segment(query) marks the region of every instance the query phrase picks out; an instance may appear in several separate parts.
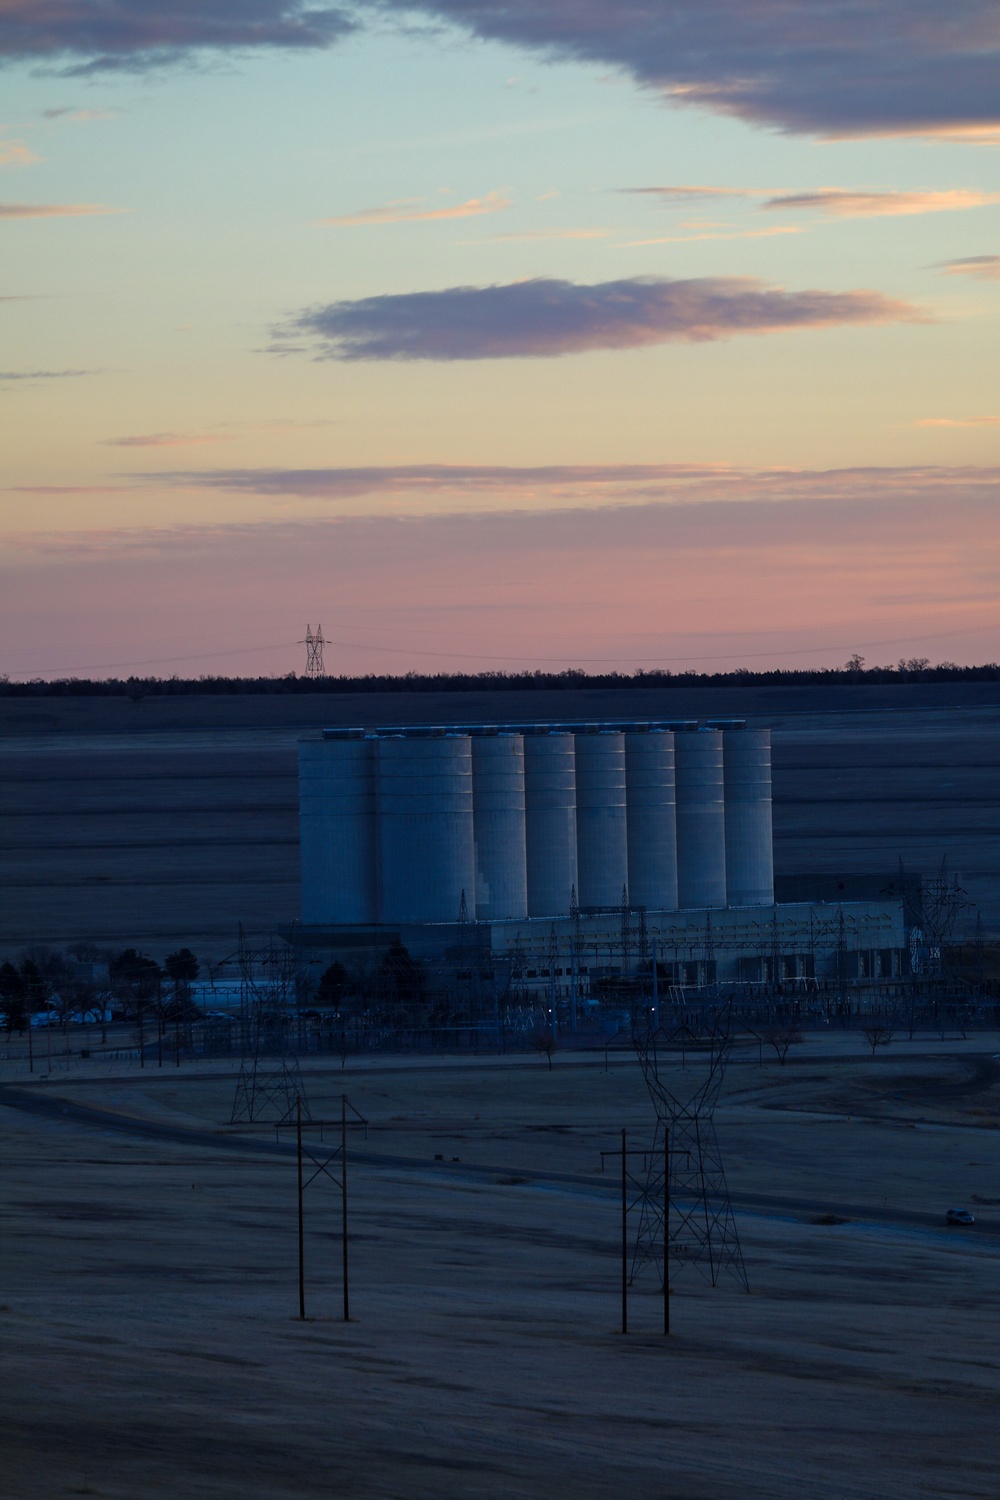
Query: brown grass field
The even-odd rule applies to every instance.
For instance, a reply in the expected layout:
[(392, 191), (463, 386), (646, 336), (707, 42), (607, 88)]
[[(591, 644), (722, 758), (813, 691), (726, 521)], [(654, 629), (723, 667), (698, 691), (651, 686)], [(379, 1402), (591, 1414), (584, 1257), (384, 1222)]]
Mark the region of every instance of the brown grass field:
[[(713, 1290), (691, 1267), (673, 1269), (672, 1337), (662, 1338), (659, 1284), (650, 1272), (632, 1288), (628, 1338), (619, 1333), (619, 1205), (613, 1165), (602, 1176), (599, 1156), (626, 1126), (637, 1146), (649, 1138), (653, 1116), (635, 1059), (559, 1053), (551, 1073), (539, 1057), (431, 1060), (365, 1058), (304, 1073), (313, 1115), (338, 1116), (342, 1091), (371, 1123), (349, 1140), (351, 1322), (341, 1321), (339, 1193), (322, 1177), (306, 1189), (306, 1321), (297, 1317), (296, 1159), (268, 1128), (227, 1126), (236, 1075), (228, 1064), (87, 1069), (85, 1061), (32, 1080), (18, 1062), (0, 1062), (4, 1167), (2, 1263), (3, 1494), (11, 1500), (53, 1500), (57, 1496), (384, 1500), (743, 1499), (754, 1497), (979, 1497), (996, 1500), (1000, 1479), (1000, 1042), (984, 1037), (894, 1043), (872, 1061), (857, 1037), (810, 1037), (782, 1068), (742, 1049), (731, 1064), (717, 1118), (751, 1286), (749, 1296), (730, 1278)], [(976, 1210), (974, 1229), (946, 1229), (943, 1210), (954, 1203)]]

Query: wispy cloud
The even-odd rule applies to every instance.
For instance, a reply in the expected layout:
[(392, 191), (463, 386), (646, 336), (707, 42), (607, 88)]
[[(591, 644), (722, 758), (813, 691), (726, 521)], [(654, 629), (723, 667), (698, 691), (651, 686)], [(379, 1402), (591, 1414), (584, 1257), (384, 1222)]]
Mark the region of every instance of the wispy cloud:
[(797, 225), (782, 225), (756, 230), (707, 230), (703, 232), (679, 235), (659, 236), (623, 242), (615, 248), (633, 248), (661, 244), (678, 244), (700, 242), (768, 238), (777, 236), (798, 234), (802, 232), (801, 227)]
[(425, 200), (415, 199), (397, 200), (384, 205), (337, 217), (324, 218), (316, 222), (322, 226), (345, 227), (461, 219), (499, 212), (511, 206), (511, 200), (492, 190), (482, 198), (473, 198), (462, 203), (436, 209), (425, 207)]
[(42, 112), (42, 118), (49, 120), (65, 119), (69, 122), (84, 123), (107, 120), (115, 117), (119, 111), (113, 110), (86, 108), (79, 108), (72, 106), (65, 106), (47, 109)]
[(522, 45), (545, 56), (625, 68), (641, 85), (656, 87), (674, 101), (777, 126), (786, 131), (838, 136), (988, 132), (1000, 124), (1000, 11), (986, 0), (948, 0), (947, 5), (900, 0), (687, 0), (630, 0), (626, 6), (583, 0), (380, 0), (380, 7), (410, 16), (417, 9), (486, 37)]
[(172, 432), (155, 433), (125, 436), (117, 438), (103, 440), (106, 445), (130, 448), (181, 447), (209, 445), (229, 441), (228, 436), (223, 434), (191, 434)]
[(989, 427), (1000, 426), (1000, 415), (987, 415), (965, 418), (928, 418), (920, 419), (915, 425), (920, 427), (941, 428), (958, 428)]
[(621, 193), (640, 196), (651, 196), (667, 201), (687, 202), (711, 199), (747, 198), (762, 195), (750, 189), (727, 186), (689, 184), (678, 185), (644, 186), (619, 189)]
[(914, 320), (920, 316), (913, 307), (869, 290), (834, 293), (819, 291), (789, 292), (749, 278), (702, 278), (679, 280), (645, 277), (585, 285), (545, 278), (484, 287), (462, 286), (438, 291), (368, 297), (305, 310), (276, 334), (275, 352), (290, 352), (296, 338), (323, 358), (346, 360), (471, 360), (516, 357), (547, 357), (593, 350), (632, 349), (674, 341), (701, 342), (750, 333), (773, 333), (799, 328)]
[(857, 189), (831, 187), (793, 192), (723, 186), (691, 185), (621, 188), (622, 193), (655, 198), (666, 204), (682, 205), (699, 200), (744, 199), (765, 199), (760, 205), (760, 211), (814, 211), (833, 217), (905, 216), (970, 209), (1000, 202), (1000, 194), (967, 189), (912, 191)]
[(11, 139), (0, 139), (0, 166), (26, 166), (37, 162), (39, 158), (23, 141)]
[(34, 383), (44, 381), (83, 377), (100, 372), (90, 369), (71, 369), (55, 370), (33, 369), (17, 371), (0, 371), (0, 384), (7, 383)]
[(125, 211), (100, 204), (48, 204), (0, 202), (0, 219), (26, 219), (72, 217), (117, 214)]
[(597, 228), (553, 228), (534, 231), (513, 232), (489, 235), (477, 240), (460, 242), (467, 245), (472, 244), (526, 241), (590, 240), (607, 238), (610, 233), (609, 229)]
[(748, 473), (726, 465), (658, 464), (510, 466), (500, 465), (430, 464), (310, 468), (236, 468), (193, 471), (158, 471), (132, 477), (156, 484), (264, 496), (340, 500), (381, 493), (433, 496), (437, 494), (486, 494), (502, 496), (572, 495), (653, 485), (689, 487), (718, 484)]
[(1000, 255), (991, 254), (958, 258), (938, 263), (938, 268), (944, 270), (946, 274), (985, 280), (1000, 280)]
[(784, 211), (797, 210), (816, 211), (832, 217), (859, 217), (904, 216), (971, 209), (1000, 202), (1000, 194), (961, 189), (921, 192), (854, 190), (830, 187), (804, 192), (783, 194), (769, 198), (761, 207), (763, 211)]
[(995, 497), (1000, 491), (1000, 468), (967, 466), (879, 467), (832, 470), (768, 469), (722, 464), (628, 464), (516, 466), (431, 463), (404, 465), (304, 468), (267, 467), (148, 471), (130, 476), (140, 486), (334, 503), (365, 499), (368, 515), (371, 496), (408, 497), (410, 514), (461, 514), (463, 504), (470, 513), (566, 508), (566, 504), (605, 507), (642, 501), (683, 504), (778, 500), (809, 502), (868, 497), (888, 499), (898, 495), (944, 496), (952, 486), (966, 494), (978, 492)]
[(9, 487), (11, 493), (59, 496), (64, 495), (84, 495), (132, 492), (138, 487), (134, 485), (109, 484), (89, 485), (40, 485), (22, 485)]

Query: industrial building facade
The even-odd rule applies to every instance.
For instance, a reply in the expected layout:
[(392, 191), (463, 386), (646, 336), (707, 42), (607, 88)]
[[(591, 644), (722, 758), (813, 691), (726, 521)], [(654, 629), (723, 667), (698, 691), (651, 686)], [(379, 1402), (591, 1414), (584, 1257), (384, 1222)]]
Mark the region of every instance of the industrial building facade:
[(518, 962), (528, 977), (586, 993), (589, 980), (654, 958), (677, 983), (770, 982), (845, 974), (859, 978), (897, 973), (906, 940), (899, 902), (774, 905), (771, 811), (770, 732), (733, 721), (653, 721), (638, 722), (468, 724), (331, 730), (300, 742), (300, 818), (303, 906), (296, 942), (334, 954), (373, 948), (398, 936), (413, 953), (431, 957), (467, 946), (473, 928), (477, 947)]

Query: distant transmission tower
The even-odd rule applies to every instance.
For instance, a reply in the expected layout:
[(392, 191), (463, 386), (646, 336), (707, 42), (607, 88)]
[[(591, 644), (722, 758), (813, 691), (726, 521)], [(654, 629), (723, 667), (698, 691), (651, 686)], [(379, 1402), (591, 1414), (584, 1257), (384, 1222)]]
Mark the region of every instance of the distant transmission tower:
[(306, 670), (305, 674), (307, 678), (321, 678), (326, 676), (325, 671), (323, 653), (325, 642), (320, 624), (314, 633), (308, 624), (304, 643), (307, 649), (306, 654)]
[(298, 1104), (305, 1120), (311, 1119), (299, 1064), (289, 1047), (294, 1012), (295, 960), (290, 950), (279, 950), (271, 937), (261, 949), (252, 947), (240, 924), (238, 953), (241, 981), (241, 1029), (243, 1041), (243, 1056), (234, 1098), (230, 1123), (267, 1121), (285, 1125), (295, 1118)]

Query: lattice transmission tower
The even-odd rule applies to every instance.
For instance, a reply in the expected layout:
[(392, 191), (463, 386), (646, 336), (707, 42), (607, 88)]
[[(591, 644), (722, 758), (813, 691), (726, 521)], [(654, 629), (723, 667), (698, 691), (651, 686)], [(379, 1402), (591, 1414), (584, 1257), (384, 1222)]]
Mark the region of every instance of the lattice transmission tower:
[(301, 1101), (302, 1118), (309, 1120), (310, 1115), (299, 1064), (290, 1046), (294, 1014), (294, 957), (269, 939), (262, 949), (251, 946), (241, 925), (238, 952), (241, 986), (241, 1024), (243, 1055), (232, 1107), (231, 1123), (266, 1121), (283, 1125), (295, 1118), (297, 1102)]
[(322, 626), (318, 624), (314, 633), (311, 626), (308, 623), (304, 643), (306, 647), (306, 669), (305, 674), (307, 678), (321, 678), (326, 676), (323, 656), (325, 641), (322, 630)]
[(697, 1023), (633, 1030), (633, 1042), (657, 1118), (652, 1150), (646, 1156), (645, 1176), (637, 1182), (639, 1217), (629, 1279), (633, 1281), (644, 1267), (652, 1263), (663, 1285), (673, 1266), (694, 1265), (714, 1287), (723, 1271), (730, 1271), (748, 1291), (749, 1286), (714, 1123), (714, 1113), (731, 1047), (731, 1004), (707, 1005)]

